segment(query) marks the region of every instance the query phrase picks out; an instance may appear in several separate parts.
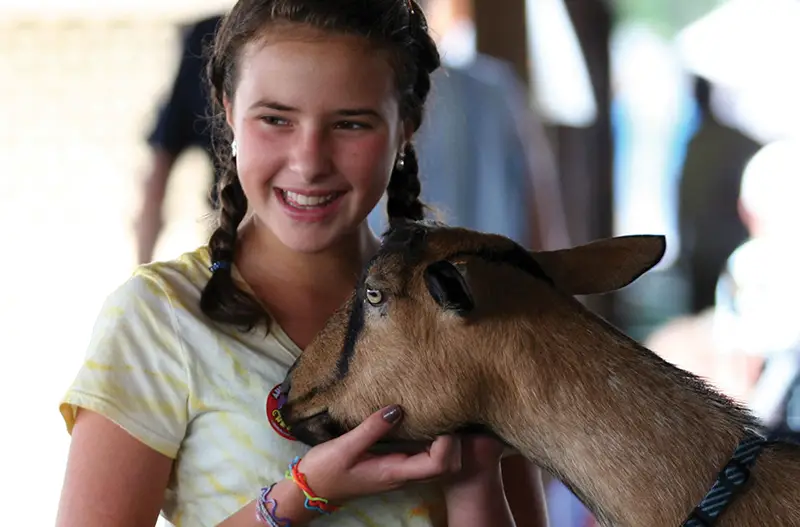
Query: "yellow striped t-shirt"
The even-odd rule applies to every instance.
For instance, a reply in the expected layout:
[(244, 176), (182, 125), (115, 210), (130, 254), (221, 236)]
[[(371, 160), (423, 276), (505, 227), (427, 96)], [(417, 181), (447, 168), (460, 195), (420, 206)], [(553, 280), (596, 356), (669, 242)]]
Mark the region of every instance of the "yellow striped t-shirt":
[[(130, 278), (107, 297), (95, 324), (84, 362), (59, 407), (70, 433), (77, 407), (89, 408), (111, 419), (143, 443), (175, 460), (161, 516), (176, 527), (215, 526), (257, 496), (261, 487), (282, 478), (290, 460), (308, 451), (308, 447), (281, 434), (280, 425), (268, 419), (269, 393), (281, 382), (300, 350), (274, 321), (266, 338), (263, 330), (244, 333), (234, 328), (210, 321), (199, 309), (200, 292), (210, 277), (208, 249), (203, 247), (172, 260), (139, 266)], [(407, 489), (351, 501), (336, 514), (313, 520), (312, 527), (332, 525), (346, 527), (427, 527), (442, 523), (443, 507), (433, 487), (421, 485)]]

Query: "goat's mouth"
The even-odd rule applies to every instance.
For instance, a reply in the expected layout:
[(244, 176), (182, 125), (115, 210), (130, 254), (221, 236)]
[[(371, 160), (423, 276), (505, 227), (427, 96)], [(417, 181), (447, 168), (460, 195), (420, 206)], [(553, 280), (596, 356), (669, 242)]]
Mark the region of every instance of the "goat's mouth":
[(336, 438), (347, 432), (346, 428), (332, 418), (326, 409), (312, 415), (298, 418), (293, 415), (291, 404), (286, 404), (281, 409), (281, 413), (284, 420), (287, 424), (294, 438), (310, 446), (314, 446)]
[[(282, 417), (288, 426), (294, 438), (312, 447), (336, 438), (346, 433), (349, 429), (334, 419), (326, 409), (305, 417), (296, 418), (293, 414), (291, 404), (286, 404), (281, 409)], [(378, 454), (399, 453), (414, 454), (426, 451), (432, 442), (393, 438), (389, 436), (379, 440), (369, 449), (369, 453)]]
[[(331, 417), (327, 410), (314, 414), (291, 423), (291, 434), (298, 440), (312, 447), (338, 437), (350, 431)], [(373, 454), (403, 453), (413, 455), (427, 450), (432, 442), (426, 441), (418, 441), (387, 438), (379, 440), (367, 450)]]

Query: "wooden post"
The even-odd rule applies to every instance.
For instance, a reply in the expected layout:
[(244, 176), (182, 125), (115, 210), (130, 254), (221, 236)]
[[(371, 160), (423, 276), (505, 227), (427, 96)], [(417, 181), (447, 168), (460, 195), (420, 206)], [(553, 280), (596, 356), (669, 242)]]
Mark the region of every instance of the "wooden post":
[(510, 62), (519, 76), (525, 84), (529, 86), (529, 77), (527, 44), (526, 13), (525, 0), (473, 0), (474, 17), (476, 28), (478, 51)]
[(613, 149), (610, 108), (611, 97), (610, 62), (609, 44), (611, 33), (611, 14), (606, 2), (601, 0), (565, 1), (565, 3), (580, 43), (592, 84), (597, 105), (597, 117), (595, 123), (587, 128), (556, 127), (558, 159), (564, 184), (565, 198), (570, 209), (571, 231), (577, 244), (613, 234)]
[[(609, 46), (612, 27), (612, 13), (607, 1), (602, 0), (564, 1), (576, 32), (592, 84), (597, 107), (597, 117), (592, 126), (586, 128), (556, 127), (554, 133), (557, 154), (570, 232), (576, 244), (613, 235), (613, 142), (611, 126), (611, 63)], [(586, 305), (615, 324), (622, 324), (616, 312), (616, 292), (604, 295), (586, 298)]]

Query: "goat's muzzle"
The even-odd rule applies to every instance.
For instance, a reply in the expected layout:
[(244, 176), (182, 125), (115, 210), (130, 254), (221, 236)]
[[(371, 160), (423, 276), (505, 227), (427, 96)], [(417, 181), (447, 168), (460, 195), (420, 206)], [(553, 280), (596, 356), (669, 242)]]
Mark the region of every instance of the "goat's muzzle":
[(333, 420), (327, 410), (318, 413), (307, 417), (297, 418), (293, 412), (293, 407), (291, 403), (286, 403), (281, 409), (281, 415), (290, 430), (291, 434), (300, 441), (310, 446), (314, 446), (343, 435), (346, 431), (343, 427)]
[(279, 410), (284, 421), (293, 437), (306, 444), (313, 446), (335, 438), (345, 433), (345, 429), (333, 420), (327, 410), (308, 416), (297, 416), (296, 407), (291, 400), (290, 394), (291, 386), (291, 372), (295, 365), (293, 365), (280, 387)]

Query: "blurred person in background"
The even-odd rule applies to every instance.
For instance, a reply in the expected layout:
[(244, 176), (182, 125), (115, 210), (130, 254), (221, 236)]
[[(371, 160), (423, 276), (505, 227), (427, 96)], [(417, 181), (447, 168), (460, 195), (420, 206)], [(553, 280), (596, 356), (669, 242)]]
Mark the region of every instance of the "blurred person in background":
[(796, 264), (800, 254), (800, 208), (796, 203), (800, 190), (800, 139), (786, 139), (769, 144), (758, 151), (744, 169), (737, 200), (738, 213), (747, 230), (747, 239), (730, 254), (716, 284), (714, 305), (698, 313), (677, 318), (652, 333), (645, 342), (646, 346), (676, 365), (708, 380), (718, 389), (752, 409), (756, 416), (772, 430), (790, 438), (800, 438), (800, 309), (797, 301), (800, 296), (800, 279)]
[(731, 252), (747, 238), (747, 231), (739, 215), (737, 206), (740, 183), (745, 165), (761, 146), (758, 142), (717, 119), (712, 103), (724, 94), (723, 87), (713, 86), (706, 78), (694, 77), (694, 91), (699, 114), (699, 128), (689, 143), (679, 184), (678, 214), (680, 245), (679, 265), (686, 277), (690, 294), (689, 312), (697, 314), (714, 305), (716, 283)]
[(748, 234), (748, 239), (731, 254), (717, 287), (714, 327), (714, 337), (720, 351), (721, 370), (716, 373), (732, 385), (755, 413), (771, 430), (794, 439), (800, 438), (800, 298), (800, 276), (797, 263), (800, 259), (800, 139), (792, 138), (773, 142), (762, 148), (747, 165), (741, 183), (739, 210)]
[(205, 153), (209, 163), (208, 187), (209, 191), (209, 206), (213, 208), (217, 202), (216, 187), (220, 174), (212, 153), (210, 123), (209, 118), (210, 108), (209, 97), (204, 80), (206, 63), (205, 48), (212, 40), (216, 29), (221, 19), (221, 15), (214, 15), (200, 20), (182, 28), (180, 59), (167, 96), (158, 109), (155, 121), (147, 138), (149, 153), (147, 173), (143, 179), (138, 215), (135, 221), (137, 264), (150, 262), (163, 227), (163, 210), (169, 179), (180, 156), (191, 147), (198, 147)]
[[(566, 247), (570, 244), (555, 160), (541, 121), (530, 105), (526, 87), (508, 62), (477, 51), (472, 0), (424, 0), (420, 3), (429, 15), (432, 36), (436, 40), (444, 66), (432, 76), (432, 87), (428, 118), (420, 130), (415, 141), (419, 154), (420, 171), (424, 175), (423, 198), (441, 212), (441, 219), (451, 224), (507, 236), (528, 247), (552, 249)], [(377, 233), (383, 232), (387, 225), (384, 208), (376, 208), (369, 217), (370, 224)]]

